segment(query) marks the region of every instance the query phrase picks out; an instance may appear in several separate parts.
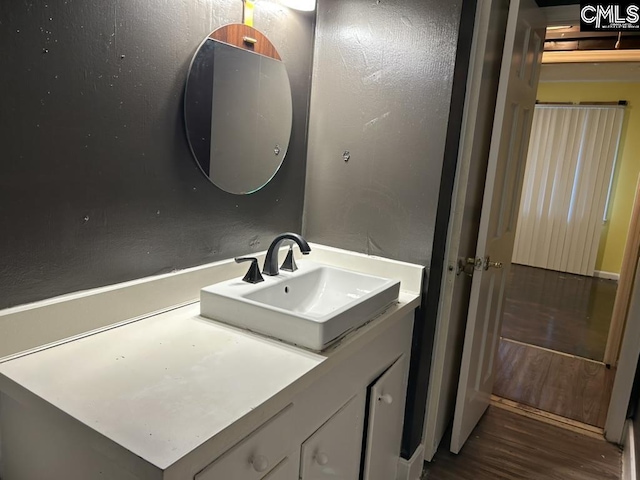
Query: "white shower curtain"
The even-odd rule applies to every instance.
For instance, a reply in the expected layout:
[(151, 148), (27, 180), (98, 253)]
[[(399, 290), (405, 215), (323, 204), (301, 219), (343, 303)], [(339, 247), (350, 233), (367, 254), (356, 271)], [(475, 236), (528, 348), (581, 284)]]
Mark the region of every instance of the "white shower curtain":
[(593, 276), (599, 242), (610, 191), (612, 174), (621, 134), (624, 112), (624, 106), (576, 106), (536, 105), (533, 121), (512, 261), (516, 263), (560, 271)]

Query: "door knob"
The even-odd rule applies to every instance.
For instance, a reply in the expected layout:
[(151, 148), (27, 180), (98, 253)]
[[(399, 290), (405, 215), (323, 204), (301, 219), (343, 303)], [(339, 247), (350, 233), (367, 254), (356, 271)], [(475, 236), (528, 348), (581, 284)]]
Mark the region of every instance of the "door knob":
[(393, 397), (389, 394), (384, 394), (379, 397), (379, 401), (381, 401), (388, 405), (392, 404), (393, 400)]
[(489, 269), (490, 268), (502, 269), (503, 267), (503, 263), (501, 262), (495, 262), (491, 261), (489, 256), (487, 256), (484, 262), (484, 269), (485, 271)]
[(267, 470), (269, 466), (269, 463), (267, 458), (261, 455), (257, 455), (252, 458), (250, 462), (256, 472), (263, 472)]
[(328, 464), (329, 460), (328, 455), (324, 453), (321, 452), (316, 454), (315, 459), (318, 464), (322, 466)]

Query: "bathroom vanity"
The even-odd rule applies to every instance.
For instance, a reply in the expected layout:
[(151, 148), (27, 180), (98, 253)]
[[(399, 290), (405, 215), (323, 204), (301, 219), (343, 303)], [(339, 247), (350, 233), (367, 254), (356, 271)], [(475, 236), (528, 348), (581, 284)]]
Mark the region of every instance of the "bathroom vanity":
[[(314, 245), (309, 259), (316, 264), (331, 265), (366, 274), (400, 280), (399, 298), (364, 324), (332, 342), (324, 351), (317, 352), (200, 316), (200, 302), (193, 301), (45, 348), (0, 363), (0, 417), (3, 479), (116, 479), (275, 480), (356, 479), (385, 480), (395, 479), (400, 448), (414, 312), (419, 305), (423, 268)], [(216, 280), (238, 276), (226, 261), (212, 266)]]

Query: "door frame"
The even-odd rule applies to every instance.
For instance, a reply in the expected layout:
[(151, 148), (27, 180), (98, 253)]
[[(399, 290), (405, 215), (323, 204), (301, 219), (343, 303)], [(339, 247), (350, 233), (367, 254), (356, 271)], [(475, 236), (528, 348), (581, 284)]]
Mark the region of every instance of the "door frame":
[[(457, 327), (450, 322), (458, 320), (451, 318), (451, 303), (456, 278), (455, 273), (456, 258), (460, 241), (460, 231), (464, 210), (470, 158), (469, 143), (465, 141), (465, 137), (473, 137), (475, 125), (471, 122), (464, 125), (460, 143), (461, 148), (459, 152), (447, 240), (445, 259), (449, 268), (442, 275), (433, 354), (422, 441), (425, 451), (425, 460), (431, 461), (445, 432), (438, 427), (442, 422), (446, 426), (452, 418), (453, 410), (439, 407), (435, 389), (439, 390), (443, 383), (442, 375), (434, 375), (434, 371), (455, 361), (444, 347), (452, 330)], [(636, 281), (634, 288), (634, 301), (638, 304), (636, 318), (629, 314), (628, 327), (623, 335), (622, 346), (605, 427), (605, 436), (611, 443), (622, 443), (627, 409), (630, 398), (630, 393), (636, 371), (636, 362), (640, 353), (640, 341), (633, 343), (629, 332), (637, 331), (640, 336), (640, 281)], [(547, 27), (564, 25), (579, 22), (579, 5), (566, 5), (540, 9), (547, 18)], [(466, 119), (474, 116), (474, 109), (477, 105), (478, 90), (469, 87), (479, 80), (481, 72), (472, 71), (467, 84), (469, 98), (465, 100), (464, 114)], [(457, 382), (448, 387), (454, 389), (454, 399)], [(474, 50), (473, 56), (481, 54)], [(640, 266), (637, 272), (640, 279)], [(437, 378), (438, 386), (433, 383)], [(625, 342), (629, 335), (630, 340)]]
[(638, 359), (640, 355), (640, 263), (635, 270), (635, 279), (628, 312), (626, 326), (624, 331), (620, 353), (605, 424), (605, 438), (612, 443), (622, 444), (625, 431), (625, 423), (638, 363)]
[[(467, 81), (463, 118), (451, 205), (445, 252), (445, 267), (440, 282), (440, 294), (438, 300), (434, 343), (422, 441), (425, 451), (425, 460), (430, 461), (435, 453), (453, 414), (458, 384), (462, 344), (458, 345), (466, 330), (467, 312), (459, 303), (465, 302), (468, 309), (471, 279), (462, 274), (457, 276), (457, 266), (458, 256), (466, 253), (470, 256), (475, 255), (476, 243), (469, 252), (460, 252), (462, 232), (468, 220), (463, 218), (468, 207), (467, 190), (470, 184), (470, 164), (475, 158), (473, 154), (475, 137), (484, 133), (477, 129), (478, 104), (481, 93), (480, 85), (483, 80), (488, 26), (491, 2), (478, 1), (473, 34), (473, 42)], [(546, 11), (552, 10), (560, 12), (559, 17), (566, 16), (567, 7), (551, 7), (538, 9), (548, 18)], [(485, 187), (486, 173), (478, 181)], [(579, 19), (579, 8), (571, 8)], [(461, 297), (461, 291), (466, 288), (466, 297)], [(479, 223), (471, 228), (479, 228)]]
[[(609, 358), (614, 357), (618, 358), (617, 367), (604, 429), (605, 438), (610, 442), (623, 445), (626, 416), (631, 396), (631, 390), (635, 379), (640, 351), (640, 262), (637, 269), (634, 268), (635, 276), (627, 317), (622, 319), (622, 324), (626, 321), (618, 354), (613, 348), (609, 348), (605, 361)], [(549, 7), (541, 9), (547, 17), (547, 26), (557, 26), (578, 23), (580, 18), (580, 5), (566, 5), (568, 6)], [(613, 317), (608, 336), (608, 344), (614, 328), (620, 328), (619, 324), (614, 326)], [(634, 256), (633, 261), (639, 260)]]
[[(462, 308), (459, 315), (452, 315), (456, 308), (455, 301), (455, 290), (465, 288), (470, 291), (471, 278), (464, 275), (457, 275), (456, 264), (462, 238), (463, 220), (466, 205), (471, 163), (474, 158), (474, 140), (478, 132), (476, 128), (482, 84), (492, 2), (491, 0), (478, 0), (476, 7), (471, 50), (469, 57), (469, 73), (467, 78), (462, 123), (454, 182), (444, 259), (445, 263), (441, 280), (441, 288), (438, 303), (430, 376), (422, 439), (425, 451), (425, 460), (431, 461), (445, 432), (454, 411), (458, 381), (462, 344), (457, 348), (452, 348), (464, 334), (467, 316), (466, 309)], [(484, 185), (486, 171), (480, 180)]]
[(618, 288), (616, 294), (603, 362), (609, 366), (617, 366), (619, 357), (621, 353), (622, 341), (630, 306), (634, 279), (640, 253), (640, 176), (636, 188), (631, 218), (623, 255), (622, 266), (619, 277)]
[(462, 265), (473, 265), (472, 279), (451, 440), (450, 452), (459, 453), (490, 404), (495, 378), (505, 292), (508, 280), (515, 238), (519, 204), (524, 180), (529, 142), (545, 40), (546, 18), (534, 0), (511, 0), (508, 5), (508, 15), (494, 115), (477, 240), (472, 257), (462, 251)]

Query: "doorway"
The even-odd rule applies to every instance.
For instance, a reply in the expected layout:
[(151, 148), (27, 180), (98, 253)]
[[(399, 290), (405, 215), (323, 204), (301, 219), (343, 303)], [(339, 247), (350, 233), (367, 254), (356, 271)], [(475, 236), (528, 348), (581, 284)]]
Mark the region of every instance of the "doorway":
[[(463, 125), (459, 162), (445, 254), (448, 264), (448, 273), (442, 279), (440, 301), (437, 307), (437, 320), (424, 435), (425, 459), (432, 459), (449, 421), (453, 417), (451, 451), (457, 454), (490, 403), (497, 364), (504, 294), (507, 282), (489, 282), (501, 272), (508, 274), (509, 267), (499, 268), (511, 261), (512, 249), (506, 247), (496, 252), (487, 251), (486, 241), (496, 230), (492, 225), (494, 202), (502, 212), (514, 210), (517, 218), (518, 206), (509, 201), (497, 203), (502, 197), (496, 193), (496, 182), (504, 183), (503, 178), (495, 174), (505, 168), (502, 163), (493, 163), (500, 155), (503, 146), (510, 147), (511, 157), (519, 166), (522, 150), (507, 140), (511, 138), (508, 128), (511, 124), (502, 120), (516, 108), (503, 110), (514, 102), (501, 103), (518, 81), (531, 70), (520, 68), (527, 55), (511, 55), (520, 52), (520, 47), (512, 50), (512, 42), (524, 37), (529, 40), (539, 38), (522, 25), (540, 25), (535, 19), (519, 21), (520, 26), (508, 28), (502, 59), (501, 75), (498, 90), (486, 178), (472, 169), (478, 162), (473, 160), (480, 151), (475, 144), (487, 123), (477, 120), (485, 112), (479, 100), (488, 96), (481, 94), (488, 71), (480, 67), (486, 59), (495, 57), (482, 53), (492, 51), (482, 22), (489, 4), (479, 4), (478, 24), (474, 30), (473, 66), (471, 70), (469, 96), (465, 103), (467, 120)], [(621, 358), (613, 389), (613, 398), (606, 422), (607, 440), (620, 442), (629, 392), (625, 391), (634, 372), (628, 367), (630, 354)], [(626, 76), (624, 89), (618, 89), (615, 100), (633, 96), (627, 92), (637, 91), (637, 65), (601, 63), (598, 74), (620, 73)], [(585, 68), (591, 69), (598, 60), (590, 60), (591, 64), (564, 64), (563, 68), (574, 74), (576, 82), (584, 78), (586, 85), (598, 88), (599, 83), (612, 81), (586, 78)], [(548, 13), (545, 25), (565, 25), (579, 18), (578, 6), (569, 11), (564, 9)], [(584, 90), (564, 80), (563, 99), (547, 101), (565, 102)], [(532, 112), (537, 95), (538, 78), (528, 81), (532, 95), (525, 112)], [(634, 191), (638, 172), (637, 165), (634, 173), (633, 169), (618, 169), (621, 180), (632, 179)], [(627, 153), (633, 156), (635, 138), (631, 137)], [(500, 304), (499, 315), (493, 315), (489, 308)], [(623, 346), (629, 343), (629, 335), (625, 332)], [(582, 59), (586, 56), (572, 53), (570, 57)], [(536, 9), (532, 4), (527, 11), (532, 14)], [(492, 1), (491, 10), (501, 5)], [(524, 92), (528, 86), (523, 85), (517, 92)], [(640, 106), (640, 97), (631, 102)], [(479, 298), (488, 301), (478, 306)], [(508, 222), (510, 232), (516, 227)], [(627, 227), (630, 212), (626, 212)], [(628, 370), (629, 375), (620, 375)], [(478, 231), (478, 237), (471, 238)]]
[[(616, 204), (616, 212), (608, 205), (603, 212), (595, 212), (603, 220), (602, 233), (597, 239), (598, 257), (594, 272), (579, 274), (557, 268), (542, 268), (535, 262), (519, 262), (515, 253), (506, 290), (493, 394), (517, 407), (540, 410), (543, 415), (554, 415), (569, 422), (577, 422), (592, 430), (603, 432), (616, 369), (605, 364), (605, 353), (626, 237), (630, 211), (633, 204), (633, 192), (626, 185), (630, 173), (625, 148), (629, 119), (625, 113), (610, 190), (611, 201)], [(634, 83), (627, 83), (616, 67), (608, 64), (609, 72), (597, 65), (582, 64), (578, 65), (565, 64), (560, 66), (543, 64), (538, 100), (555, 104), (616, 103), (620, 100), (635, 100), (623, 98), (626, 93), (633, 94)], [(622, 210), (628, 216), (622, 220)], [(621, 236), (619, 223), (624, 231)]]

